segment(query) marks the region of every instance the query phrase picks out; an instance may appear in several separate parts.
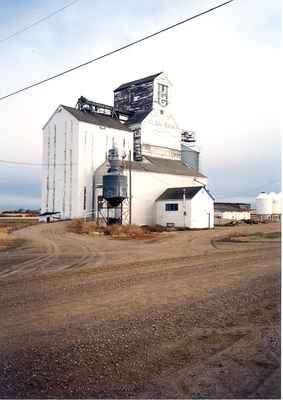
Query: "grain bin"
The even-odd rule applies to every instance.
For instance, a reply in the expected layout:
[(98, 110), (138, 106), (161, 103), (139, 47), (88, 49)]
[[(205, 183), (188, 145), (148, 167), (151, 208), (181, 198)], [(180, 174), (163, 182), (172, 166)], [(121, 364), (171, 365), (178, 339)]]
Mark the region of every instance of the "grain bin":
[(278, 193), (279, 205), (280, 209), (280, 213), (282, 213), (282, 192), (280, 192)]
[(270, 216), (272, 213), (272, 198), (267, 193), (263, 192), (259, 194), (256, 199), (256, 214), (260, 216)]
[(269, 195), (272, 201), (272, 213), (273, 215), (277, 215), (281, 213), (281, 206), (280, 195), (276, 193), (272, 192)]
[(98, 213), (102, 214), (104, 208), (107, 214), (103, 216), (107, 224), (123, 224), (124, 201), (127, 197), (127, 176), (123, 174), (123, 161), (119, 157), (118, 150), (113, 140), (112, 148), (108, 151), (108, 157), (109, 167), (106, 174), (102, 176), (102, 198), (107, 202), (103, 206), (103, 199), (98, 206)]
[(112, 207), (117, 207), (127, 196), (127, 178), (125, 175), (114, 173), (110, 173), (108, 174), (103, 176), (103, 196), (108, 202)]
[(107, 172), (107, 174), (103, 176), (103, 194), (104, 200), (105, 198), (111, 207), (116, 207), (122, 203), (127, 196), (127, 177), (123, 174), (122, 161), (119, 157), (118, 150), (113, 140), (112, 148), (108, 151), (108, 160), (110, 167)]

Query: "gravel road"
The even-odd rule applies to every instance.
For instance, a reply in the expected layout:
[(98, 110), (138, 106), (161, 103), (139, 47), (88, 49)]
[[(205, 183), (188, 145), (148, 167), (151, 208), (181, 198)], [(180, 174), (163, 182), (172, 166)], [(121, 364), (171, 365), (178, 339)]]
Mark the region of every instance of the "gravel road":
[(90, 237), (67, 233), (64, 222), (35, 226), (16, 232), (18, 236), (27, 240), (23, 247), (0, 253), (0, 398), (280, 398), (280, 242), (276, 240), (242, 243), (220, 242), (216, 239), (232, 233), (272, 232), (281, 230), (279, 224), (219, 228), (211, 231), (193, 231), (162, 234), (158, 240), (113, 240), (107, 237)]

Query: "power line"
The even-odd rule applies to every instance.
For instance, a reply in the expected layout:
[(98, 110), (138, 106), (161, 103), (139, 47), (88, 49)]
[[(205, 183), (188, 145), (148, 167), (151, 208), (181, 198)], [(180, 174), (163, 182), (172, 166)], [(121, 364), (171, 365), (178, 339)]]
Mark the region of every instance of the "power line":
[[(21, 166), (42, 167), (47, 166), (52, 164), (53, 167), (53, 163), (34, 163), (30, 162), (12, 161), (0, 159), (0, 164), (10, 165)], [(86, 162), (74, 163), (72, 162), (71, 164), (74, 165), (86, 165), (90, 164), (90, 162)], [(56, 163), (56, 167), (59, 166), (70, 166), (70, 163), (70, 162), (68, 163)]]
[[(0, 159), (0, 164), (12, 165), (19, 166), (41, 167), (50, 165), (51, 164), (45, 163), (34, 163), (30, 162), (12, 161)], [(265, 182), (265, 183), (251, 189), (253, 191), (257, 191), (266, 186), (271, 185), (275, 183), (281, 183), (280, 179), (273, 179), (271, 180)], [(70, 163), (56, 163), (56, 167), (61, 166), (70, 166)], [(80, 165), (84, 164), (86, 165), (91, 163), (83, 162), (79, 162), (81, 163), (72, 163), (72, 165)], [(143, 167), (142, 169), (146, 172), (153, 174), (153, 172), (147, 170)], [(236, 195), (241, 195), (245, 194), (245, 192), (237, 192)], [(175, 169), (171, 169), (172, 172), (172, 170), (175, 172), (179, 172), (179, 171)], [(164, 184), (166, 182), (162, 180)]]
[(62, 72), (42, 80), (20, 89), (10, 93), (2, 97), (0, 97), (0, 101), (37, 86), (59, 77), (73, 71), (86, 66), (92, 63), (112, 55), (128, 48), (158, 35), (167, 31), (183, 24), (189, 21), (211, 12), (219, 8), (231, 3), (236, 0), (229, 0), (209, 9), (194, 15), (188, 18), (162, 29), (158, 31), (143, 37), (135, 41), (129, 43), (114, 50), (108, 52), (100, 56), (71, 68), (68, 69)]
[[(53, 165), (52, 163), (37, 163), (21, 161), (8, 160), (0, 159), (0, 164), (10, 165), (21, 166), (29, 166), (42, 167), (47, 166), (52, 164)], [(73, 163), (72, 161), (72, 165), (89, 165), (92, 163), (90, 162), (85, 162)], [(66, 162), (68, 163), (56, 163), (56, 166), (70, 166), (70, 162)], [(179, 170), (175, 170), (173, 171), (177, 171)], [(175, 150), (179, 151), (178, 149)], [(181, 161), (181, 159), (178, 160)]]
[(46, 20), (54, 16), (60, 12), (73, 5), (79, 1), (80, 0), (73, 0), (73, 1), (67, 4), (59, 9), (56, 10), (46, 16), (43, 17), (29, 25), (1, 39), (0, 38), (0, 43), (2, 43), (24, 32), (28, 30)]
[(12, 165), (21, 166), (42, 166), (45, 164), (37, 163), (25, 162), (21, 162), (5, 160), (0, 160), (0, 164)]

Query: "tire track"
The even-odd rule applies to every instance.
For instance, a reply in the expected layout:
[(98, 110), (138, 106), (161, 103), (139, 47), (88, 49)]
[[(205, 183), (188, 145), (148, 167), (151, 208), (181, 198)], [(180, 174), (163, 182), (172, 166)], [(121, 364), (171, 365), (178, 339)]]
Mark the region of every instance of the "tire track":
[[(28, 247), (29, 251), (27, 255), (23, 249), (14, 250), (5, 255), (9, 260), (9, 255), (14, 256), (10, 260), (10, 265), (0, 271), (0, 280), (18, 273), (22, 274), (35, 273), (44, 273), (57, 272), (78, 267), (82, 267), (90, 262), (95, 262), (98, 256), (89, 245), (85, 243), (85, 238), (76, 237), (72, 237), (66, 232), (62, 223), (60, 223), (61, 227), (56, 224), (31, 227), (19, 231), (14, 235), (27, 239), (31, 239), (34, 245)], [(31, 257), (31, 259), (15, 264), (13, 261), (17, 257), (24, 257), (27, 256)], [(72, 249), (72, 255), (69, 254), (69, 249)], [(30, 251), (34, 248), (34, 253)]]

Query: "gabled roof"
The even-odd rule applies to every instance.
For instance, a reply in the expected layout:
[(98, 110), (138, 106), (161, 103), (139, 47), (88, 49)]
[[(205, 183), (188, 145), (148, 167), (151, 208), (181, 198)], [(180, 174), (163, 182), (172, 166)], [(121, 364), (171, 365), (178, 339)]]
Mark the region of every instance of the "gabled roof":
[(190, 187), (185, 187), (169, 188), (164, 191), (156, 200), (156, 201), (165, 200), (182, 200), (184, 197), (184, 193), (186, 198), (187, 199), (191, 199), (202, 189), (204, 189), (210, 197), (214, 200), (213, 198), (207, 189), (203, 186), (194, 186)]
[[(137, 171), (142, 171), (147, 172), (168, 174), (177, 175), (182, 175), (194, 177), (199, 177), (206, 178), (205, 176), (196, 170), (188, 167), (180, 160), (167, 159), (163, 158), (159, 158), (146, 155), (143, 157), (143, 161), (131, 161), (131, 169)], [(125, 160), (125, 166), (128, 170), (129, 166), (129, 162)]]
[(82, 111), (79, 110), (75, 108), (63, 105), (61, 105), (61, 107), (70, 113), (78, 120), (82, 122), (88, 123), (90, 124), (102, 126), (114, 129), (123, 130), (131, 132), (129, 128), (124, 124), (119, 121), (119, 120), (108, 115), (100, 114), (94, 112)]
[(44, 216), (49, 216), (53, 215), (60, 214), (60, 212), (46, 212), (39, 214), (39, 217)]
[(164, 191), (156, 200), (156, 201), (165, 200), (182, 200), (185, 192), (185, 194), (186, 199), (191, 199), (201, 190), (203, 186), (197, 186), (195, 187), (169, 188)]
[(125, 83), (116, 88), (114, 91), (115, 92), (120, 90), (131, 86), (140, 84), (144, 83), (151, 82), (158, 76), (163, 73), (161, 72), (159, 72), (159, 73), (145, 77), (145, 78), (140, 79)]

